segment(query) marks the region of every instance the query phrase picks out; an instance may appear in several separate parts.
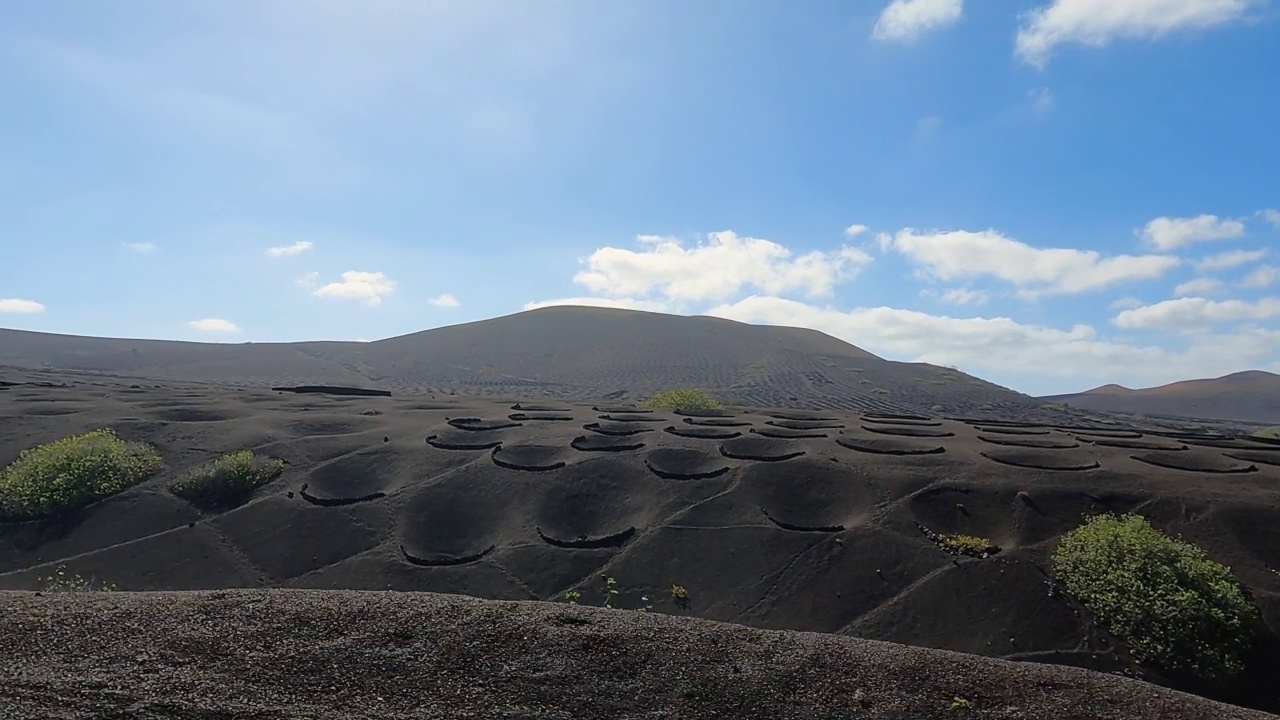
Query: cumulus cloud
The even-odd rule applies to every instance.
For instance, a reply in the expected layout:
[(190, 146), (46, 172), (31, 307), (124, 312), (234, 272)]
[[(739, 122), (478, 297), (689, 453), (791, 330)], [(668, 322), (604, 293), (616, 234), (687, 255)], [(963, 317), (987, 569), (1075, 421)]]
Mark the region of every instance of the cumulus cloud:
[(1174, 294), (1179, 297), (1194, 296), (1208, 294), (1221, 290), (1222, 284), (1219, 280), (1212, 278), (1197, 278), (1192, 280), (1181, 283), (1175, 287)]
[(0, 298), (0, 313), (23, 314), (37, 314), (45, 311), (45, 306), (38, 302), (32, 300), (15, 298)]
[(1268, 251), (1265, 249), (1248, 251), (1244, 250), (1234, 250), (1205, 257), (1195, 263), (1196, 267), (1202, 271), (1224, 270), (1255, 262), (1265, 257)]
[(881, 235), (878, 240), (883, 248), (895, 250), (913, 262), (925, 276), (945, 281), (987, 276), (997, 277), (1020, 288), (1024, 295), (1077, 293), (1097, 289), (1121, 282), (1156, 278), (1180, 262), (1177, 258), (1159, 255), (1103, 257), (1099, 252), (1062, 248), (1035, 248), (994, 231), (945, 231), (921, 233), (906, 228), (893, 236)]
[(912, 41), (927, 33), (955, 23), (960, 20), (963, 10), (963, 0), (894, 0), (881, 11), (873, 30), (872, 39), (883, 41)]
[(1139, 307), (1145, 304), (1143, 301), (1133, 297), (1121, 297), (1109, 304), (1109, 309), (1129, 309)]
[(583, 261), (588, 268), (575, 275), (574, 281), (596, 293), (612, 297), (642, 297), (655, 293), (675, 301), (722, 300), (750, 287), (772, 294), (798, 292), (811, 297), (830, 295), (836, 285), (852, 279), (861, 268), (873, 261), (865, 251), (847, 246), (832, 252), (814, 251), (798, 256), (780, 244), (767, 240), (740, 236), (730, 231), (710, 233), (705, 241), (688, 248), (676, 237), (639, 236), (640, 251), (611, 247), (600, 248)]
[(342, 280), (322, 285), (313, 291), (313, 296), (363, 301), (368, 307), (375, 307), (381, 304), (385, 296), (395, 292), (396, 282), (388, 278), (382, 272), (352, 271), (342, 272)]
[(1251, 302), (1236, 300), (1215, 301), (1199, 297), (1183, 297), (1120, 312), (1112, 321), (1118, 327), (1129, 329), (1194, 330), (1230, 323), (1268, 320), (1280, 316), (1280, 298), (1270, 297)]
[(1280, 268), (1268, 265), (1263, 265), (1251, 272), (1242, 279), (1242, 285), (1249, 288), (1258, 288), (1267, 287), (1276, 282), (1280, 277)]
[(813, 328), (882, 355), (913, 361), (958, 365), (985, 371), (1020, 373), (1030, 368), (1049, 376), (1086, 377), (1148, 385), (1257, 367), (1272, 361), (1280, 346), (1280, 332), (1249, 327), (1231, 334), (1205, 335), (1183, 351), (1101, 340), (1091, 326), (1080, 324), (1064, 329), (1021, 323), (1005, 317), (948, 317), (889, 307), (860, 308), (847, 311), (815, 306), (783, 298), (754, 296), (710, 309), (706, 314), (744, 322)]
[(938, 297), (939, 300), (945, 303), (957, 305), (983, 305), (988, 301), (989, 297), (986, 292), (964, 288), (953, 288), (942, 293)]
[(1178, 30), (1205, 29), (1239, 19), (1252, 7), (1261, 5), (1264, 0), (1054, 0), (1050, 4), (1025, 14), (1016, 38), (1016, 55), (1034, 65), (1043, 66), (1056, 46), (1070, 42), (1099, 48), (1119, 38), (1156, 39)]
[(305, 274), (295, 280), (295, 284), (305, 289), (312, 290), (316, 289), (319, 285), (320, 272), (313, 271)]
[(288, 245), (272, 247), (268, 248), (267, 253), (268, 257), (274, 258), (297, 255), (312, 249), (314, 246), (312, 242), (308, 241), (299, 241)]
[(126, 242), (121, 244), (123, 248), (128, 251), (142, 254), (154, 252), (157, 248), (155, 244), (148, 242)]
[(851, 238), (862, 234), (868, 231), (869, 227), (867, 225), (855, 224), (847, 227), (844, 231), (844, 236)]
[(204, 319), (189, 321), (188, 326), (194, 329), (204, 332), (231, 333), (237, 332), (241, 329), (234, 323), (225, 319), (213, 318), (206, 318)]
[(458, 307), (460, 304), (456, 297), (451, 294), (446, 293), (429, 299), (428, 302), (437, 307)]
[(1185, 246), (1196, 242), (1237, 238), (1243, 235), (1245, 230), (1244, 224), (1236, 220), (1223, 219), (1211, 214), (1203, 214), (1195, 217), (1183, 218), (1160, 217), (1148, 222), (1141, 232), (1141, 237), (1146, 243), (1159, 250), (1169, 250)]
[(1280, 210), (1274, 209), (1259, 210), (1257, 214), (1269, 223), (1277, 227), (1280, 227)]

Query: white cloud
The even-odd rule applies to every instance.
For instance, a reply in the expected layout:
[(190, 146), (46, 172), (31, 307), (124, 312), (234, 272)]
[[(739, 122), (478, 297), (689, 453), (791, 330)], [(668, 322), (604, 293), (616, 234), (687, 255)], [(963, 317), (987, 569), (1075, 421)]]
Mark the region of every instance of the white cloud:
[(939, 296), (939, 300), (945, 303), (957, 305), (983, 305), (988, 301), (989, 297), (986, 292), (964, 288), (954, 288), (944, 292)]
[(1176, 296), (1182, 297), (1209, 294), (1221, 289), (1222, 284), (1219, 280), (1212, 278), (1197, 278), (1182, 283), (1176, 286), (1174, 292)]
[(529, 310), (557, 306), (582, 306), (669, 313), (678, 312), (678, 307), (666, 301), (630, 298), (571, 297), (525, 303), (522, 310)]
[(1242, 283), (1245, 287), (1254, 288), (1266, 287), (1276, 282), (1280, 277), (1280, 268), (1268, 265), (1264, 265), (1257, 268), (1243, 278)]
[(1130, 309), (1140, 307), (1145, 304), (1143, 301), (1132, 297), (1122, 297), (1110, 303), (1109, 306), (1112, 309)]
[(1185, 218), (1160, 217), (1148, 222), (1141, 232), (1141, 238), (1154, 248), (1165, 251), (1185, 246), (1196, 242), (1237, 238), (1243, 235), (1245, 230), (1243, 223), (1236, 220), (1222, 219), (1212, 214), (1203, 214), (1195, 217)]
[(1227, 323), (1265, 320), (1280, 316), (1280, 297), (1263, 298), (1255, 302), (1236, 300), (1216, 301), (1198, 297), (1186, 297), (1123, 311), (1114, 317), (1112, 323), (1119, 327), (1129, 329), (1197, 330)]
[(368, 306), (373, 307), (380, 305), (385, 297), (396, 290), (396, 282), (387, 278), (382, 272), (352, 271), (342, 272), (342, 280), (324, 285), (314, 290), (313, 295), (320, 297), (361, 300)]
[(1266, 209), (1258, 211), (1257, 215), (1276, 227), (1280, 227), (1280, 210), (1274, 209)]
[(320, 272), (313, 271), (305, 274), (295, 280), (295, 284), (304, 289), (315, 290), (319, 285)]
[(314, 247), (313, 243), (309, 241), (298, 241), (289, 245), (272, 247), (267, 250), (267, 256), (273, 258), (296, 255), (308, 251)]
[(1076, 325), (1067, 330), (1019, 323), (1009, 318), (955, 318), (890, 307), (860, 308), (848, 311), (818, 307), (777, 297), (752, 297), (714, 308), (705, 314), (751, 323), (813, 328), (881, 355), (907, 360), (965, 367), (986, 372), (1026, 373), (1029, 367), (1046, 376), (1087, 378), (1145, 386), (1194, 377), (1214, 376), (1274, 363), (1276, 351), (1280, 351), (1280, 332), (1250, 327), (1232, 334), (1203, 335), (1183, 351), (1102, 340), (1089, 325)]
[(867, 232), (870, 228), (866, 225), (859, 224), (855, 224), (847, 227), (844, 231), (845, 237), (852, 238)]
[(881, 13), (873, 29), (872, 39), (884, 41), (911, 41), (929, 32), (953, 24), (961, 19), (963, 8), (963, 0), (893, 0)]
[(646, 249), (635, 251), (612, 247), (600, 248), (583, 261), (589, 268), (575, 275), (574, 281), (594, 292), (612, 297), (641, 297), (655, 292), (673, 301), (722, 300), (748, 288), (756, 288), (772, 294), (799, 292), (809, 296), (828, 296), (835, 286), (853, 278), (861, 268), (873, 261), (865, 251), (847, 246), (832, 252), (813, 251), (797, 257), (782, 245), (766, 240), (740, 236), (730, 231), (710, 233), (706, 241), (687, 249), (678, 238), (640, 235), (638, 242)]
[(1027, 94), (1032, 107), (1037, 113), (1042, 115), (1047, 113), (1055, 107), (1056, 101), (1051, 91), (1047, 88), (1034, 88)]
[(235, 333), (241, 329), (232, 322), (224, 319), (212, 318), (206, 318), (189, 322), (188, 326), (194, 329), (204, 332)]
[(451, 294), (443, 294), (427, 300), (430, 304), (439, 307), (458, 307), (460, 304), (456, 297)]
[(1042, 66), (1057, 45), (1073, 43), (1100, 48), (1118, 38), (1155, 39), (1177, 30), (1201, 29), (1216, 26), (1241, 18), (1250, 7), (1262, 4), (1266, 0), (1054, 0), (1049, 5), (1026, 13), (1016, 39), (1016, 54), (1033, 65)]
[(147, 242), (127, 242), (122, 243), (122, 247), (128, 251), (142, 254), (154, 252), (157, 248), (155, 244)]
[(44, 312), (45, 308), (41, 303), (32, 300), (13, 298), (0, 298), (0, 313), (25, 314), (35, 314)]
[(1252, 251), (1240, 250), (1229, 251), (1205, 257), (1194, 264), (1200, 271), (1209, 271), (1229, 269), (1254, 262), (1263, 258), (1268, 253), (1266, 249)]
[(1121, 282), (1156, 278), (1180, 262), (1177, 258), (1159, 255), (1102, 257), (1098, 252), (1063, 248), (1035, 248), (1004, 236), (993, 230), (979, 232), (951, 231), (922, 234), (906, 228), (893, 236), (882, 235), (878, 238), (883, 248), (896, 250), (917, 264), (925, 275), (944, 281), (977, 277), (987, 275), (997, 277), (1021, 288), (1024, 295), (1074, 293), (1093, 290)]

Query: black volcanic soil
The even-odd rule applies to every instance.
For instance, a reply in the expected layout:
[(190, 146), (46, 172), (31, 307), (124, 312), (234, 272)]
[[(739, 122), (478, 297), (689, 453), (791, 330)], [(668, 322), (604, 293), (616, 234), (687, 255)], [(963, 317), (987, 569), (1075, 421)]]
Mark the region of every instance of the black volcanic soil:
[[(0, 389), (0, 466), (31, 445), (102, 426), (156, 446), (166, 463), (158, 477), (57, 521), (0, 522), (0, 589), (33, 590), (58, 566), (135, 591), (279, 588), (427, 591), (509, 600), (558, 600), (572, 590), (593, 606), (603, 601), (601, 575), (616, 576), (625, 608), (650, 603), (654, 613), (686, 615), (768, 629), (818, 631), (1017, 659), (1133, 673), (1157, 682), (1051, 582), (1048, 560), (1057, 538), (1095, 511), (1139, 511), (1161, 529), (1200, 544), (1243, 579), (1273, 631), (1280, 623), (1280, 466), (1255, 460), (1278, 446), (1236, 442), (1229, 448), (1190, 444), (1177, 451), (1139, 449), (1095, 441), (1124, 428), (1078, 424), (1037, 434), (993, 433), (992, 428), (1036, 427), (1034, 419), (1009, 411), (956, 419), (938, 413), (921, 419), (729, 408), (734, 427), (685, 423), (681, 414), (575, 402), (420, 395), (360, 397), (44, 374), (55, 386), (13, 385)], [(212, 456), (244, 448), (286, 461), (285, 473), (233, 510), (205, 512), (165, 491), (164, 482)], [(963, 533), (985, 537), (1002, 551), (985, 559), (951, 556), (928, 533)], [(736, 439), (665, 432), (669, 427), (742, 432)], [(1137, 429), (1121, 439), (1170, 442)], [(670, 595), (673, 583), (688, 589), (687, 602)], [(10, 372), (0, 377), (16, 384), (33, 378)], [(764, 436), (764, 430), (789, 430), (799, 437)], [(1259, 706), (1280, 707), (1275, 696), (1256, 700)]]
[(494, 398), (520, 398), (536, 405), (562, 400), (601, 401), (624, 406), (652, 393), (677, 387), (699, 387), (729, 402), (760, 407), (788, 407), (872, 413), (928, 413), (940, 405), (947, 413), (1011, 410), (1023, 414), (1040, 412), (1041, 401), (957, 371), (920, 363), (891, 362), (825, 334), (807, 329), (752, 325), (708, 317), (686, 317), (625, 310), (582, 307), (550, 307), (482, 321), (439, 328), (370, 343), (337, 342), (214, 344), (78, 337), (0, 329), (0, 365), (33, 370), (73, 371), (107, 376), (271, 388), (348, 387), (368, 392), (460, 394)]
[(187, 719), (265, 718), (522, 718), (543, 720), (689, 718), (754, 718), (816, 720), (998, 718), (1002, 720), (1262, 720), (1275, 716), (1225, 705), (1124, 678), (1058, 666), (1014, 662), (813, 633), (778, 632), (657, 614), (546, 603), (511, 603), (420, 593), (274, 590), (184, 593), (0, 594), (0, 717), (68, 720), (86, 718)]

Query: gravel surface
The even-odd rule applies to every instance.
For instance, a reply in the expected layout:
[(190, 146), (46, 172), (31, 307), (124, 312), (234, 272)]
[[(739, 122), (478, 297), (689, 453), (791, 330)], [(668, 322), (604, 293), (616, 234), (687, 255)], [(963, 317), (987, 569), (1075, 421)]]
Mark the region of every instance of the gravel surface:
[(1276, 716), (1225, 705), (1129, 679), (1072, 668), (1013, 662), (822, 634), (762, 630), (681, 617), (551, 603), (494, 601), (423, 593), (275, 590), (133, 593), (0, 593), (0, 718), (272, 718), (456, 718), (549, 720), (719, 718), (794, 718), (798, 720), (921, 720), (935, 718), (1031, 719), (1068, 718), (1259, 720)]

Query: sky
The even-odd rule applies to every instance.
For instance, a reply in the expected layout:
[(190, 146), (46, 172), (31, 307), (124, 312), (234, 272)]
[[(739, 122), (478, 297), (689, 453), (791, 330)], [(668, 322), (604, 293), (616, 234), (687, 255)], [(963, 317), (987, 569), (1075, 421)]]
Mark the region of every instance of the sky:
[(650, 0), (642, 3), (554, 0), (115, 0), (6, 3), (0, 23), (0, 327), (85, 335), (227, 342), (373, 340), (555, 304), (590, 304), (815, 328), (889, 359), (944, 364), (1033, 395), (1079, 391), (1113, 381), (1134, 388), (1258, 368), (1280, 373), (1280, 41), (1280, 0), (796, 0)]

